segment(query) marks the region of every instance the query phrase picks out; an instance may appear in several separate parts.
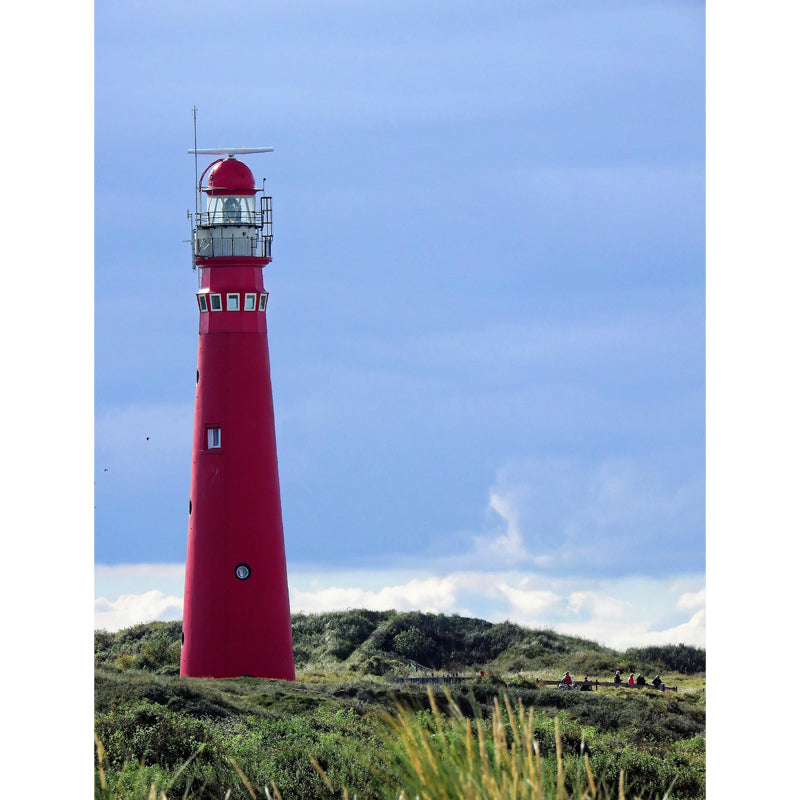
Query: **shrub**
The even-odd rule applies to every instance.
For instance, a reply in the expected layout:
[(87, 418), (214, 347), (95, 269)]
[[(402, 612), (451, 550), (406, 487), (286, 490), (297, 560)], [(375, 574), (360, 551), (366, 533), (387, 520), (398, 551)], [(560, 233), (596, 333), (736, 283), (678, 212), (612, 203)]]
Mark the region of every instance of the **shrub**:
[(164, 666), (180, 664), (180, 644), (176, 650), (168, 635), (160, 634), (142, 641), (139, 653), (135, 660), (135, 664), (137, 668), (155, 671)]
[(686, 674), (706, 671), (706, 654), (704, 649), (680, 644), (673, 645), (652, 646), (630, 649), (625, 652), (625, 657), (633, 661), (651, 664), (663, 671), (671, 671)]
[(129, 669), (133, 664), (134, 658), (131, 654), (127, 653), (120, 653), (117, 655), (116, 662), (117, 666), (123, 671)]
[(414, 626), (395, 635), (392, 641), (393, 650), (400, 656), (416, 661), (427, 666), (434, 666), (433, 661), (435, 650), (435, 645), (432, 639), (421, 631), (418, 627)]
[(210, 739), (209, 731), (203, 723), (170, 710), (160, 704), (141, 701), (132, 706), (98, 715), (95, 720), (95, 733), (103, 744), (108, 762), (113, 767), (120, 767), (130, 758), (148, 765), (158, 765), (164, 767), (175, 767), (193, 756), (200, 747)]

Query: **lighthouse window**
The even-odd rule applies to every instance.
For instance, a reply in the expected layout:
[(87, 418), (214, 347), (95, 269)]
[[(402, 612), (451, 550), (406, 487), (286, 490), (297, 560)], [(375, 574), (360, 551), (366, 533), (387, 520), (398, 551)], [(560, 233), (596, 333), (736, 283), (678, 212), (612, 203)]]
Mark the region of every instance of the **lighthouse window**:
[(197, 298), (199, 306), (201, 312), (208, 312), (208, 305), (207, 298), (205, 294), (198, 294)]
[(209, 294), (210, 300), (210, 305), (211, 311), (222, 311), (222, 303), (221, 294), (215, 294)]
[(244, 310), (251, 311), (256, 309), (256, 293), (246, 293), (244, 301)]
[(267, 305), (267, 301), (268, 293), (261, 293), (259, 300), (259, 311), (265, 311)]
[(223, 222), (241, 222), (241, 206), (239, 197), (226, 197), (223, 202)]
[(240, 304), (240, 298), (238, 293), (227, 293), (226, 306), (228, 311), (239, 311), (240, 309), (239, 302)]
[(221, 428), (217, 427), (209, 427), (207, 430), (207, 449), (214, 449), (221, 448)]
[(214, 196), (208, 198), (207, 207), (208, 224), (235, 223), (256, 224), (255, 209), (255, 198), (250, 196)]

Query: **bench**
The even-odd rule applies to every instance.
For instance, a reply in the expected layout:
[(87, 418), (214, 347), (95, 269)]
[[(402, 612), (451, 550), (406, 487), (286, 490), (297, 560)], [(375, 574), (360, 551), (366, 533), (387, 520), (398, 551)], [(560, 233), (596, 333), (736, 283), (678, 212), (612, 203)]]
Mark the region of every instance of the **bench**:
[[(619, 683), (615, 683), (612, 681), (606, 681), (604, 682), (599, 682), (599, 686), (606, 686), (642, 689), (650, 689), (655, 691), (659, 691), (653, 684), (649, 682), (645, 684), (633, 684), (632, 686), (626, 682)], [(663, 690), (668, 690), (676, 692), (678, 691), (678, 686), (665, 686)]]
[[(596, 690), (598, 686), (602, 684), (595, 680), (587, 682), (577, 680), (573, 680), (571, 688), (574, 690), (581, 690), (581, 687), (588, 685), (589, 688), (584, 688), (583, 691)], [(545, 686), (560, 686), (563, 682), (559, 680), (543, 680), (537, 682)]]
[[(589, 681), (589, 685), (594, 692), (598, 687), (603, 686), (626, 688), (645, 689), (658, 690), (651, 683), (630, 685), (626, 682), (618, 683), (611, 681), (602, 681), (595, 680)], [(538, 682), (544, 686), (559, 686), (563, 682), (559, 680), (542, 680)], [(572, 686), (572, 690), (580, 690), (584, 682), (579, 680), (573, 680)], [(665, 690), (678, 692), (678, 687), (665, 686)]]

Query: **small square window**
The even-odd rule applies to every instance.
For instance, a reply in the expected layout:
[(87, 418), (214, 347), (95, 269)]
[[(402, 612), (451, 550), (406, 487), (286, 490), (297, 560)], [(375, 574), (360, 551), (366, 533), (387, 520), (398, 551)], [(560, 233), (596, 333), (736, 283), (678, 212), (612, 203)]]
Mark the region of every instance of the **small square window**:
[(210, 305), (211, 311), (222, 311), (222, 303), (221, 294), (215, 294), (210, 294)]
[(256, 300), (257, 296), (256, 293), (246, 293), (244, 301), (244, 311), (251, 311), (256, 309)]
[(267, 304), (268, 293), (261, 293), (259, 300), (259, 311), (265, 311)]
[(207, 296), (204, 294), (198, 294), (197, 297), (198, 304), (201, 312), (208, 312), (208, 307)]
[(221, 447), (221, 427), (209, 427), (207, 430), (207, 449), (216, 449)]
[(228, 311), (239, 311), (240, 309), (239, 302), (240, 304), (240, 297), (238, 293), (228, 293), (226, 300), (226, 307)]

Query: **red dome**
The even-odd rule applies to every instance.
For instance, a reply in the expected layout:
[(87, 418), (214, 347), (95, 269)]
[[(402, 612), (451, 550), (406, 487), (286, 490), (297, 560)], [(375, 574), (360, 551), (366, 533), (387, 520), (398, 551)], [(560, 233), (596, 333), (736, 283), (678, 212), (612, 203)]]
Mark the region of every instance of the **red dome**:
[(211, 171), (208, 178), (208, 187), (203, 190), (211, 195), (255, 195), (255, 182), (253, 174), (246, 164), (232, 157), (229, 157), (219, 162)]

